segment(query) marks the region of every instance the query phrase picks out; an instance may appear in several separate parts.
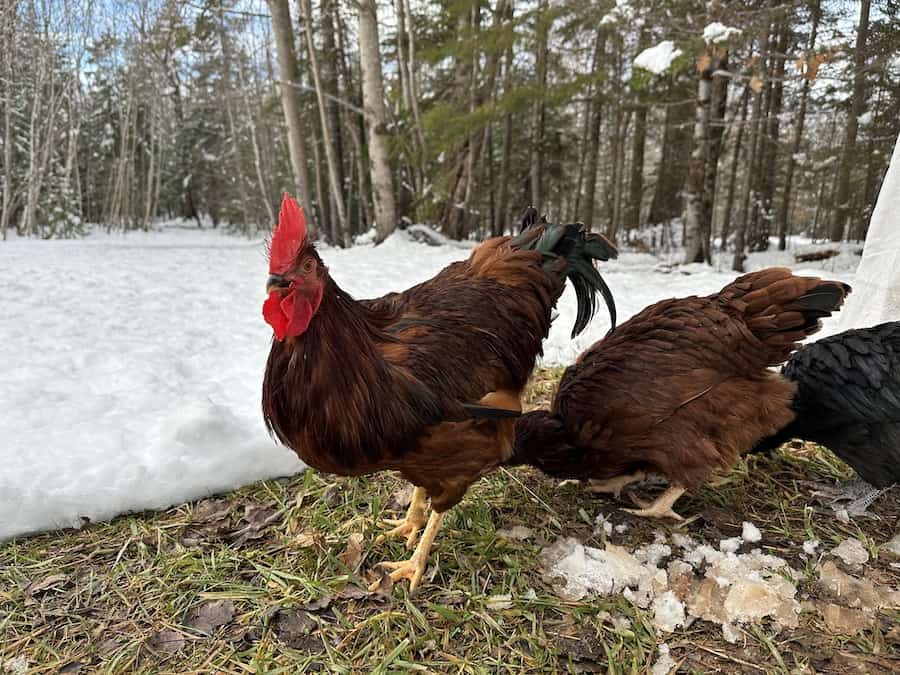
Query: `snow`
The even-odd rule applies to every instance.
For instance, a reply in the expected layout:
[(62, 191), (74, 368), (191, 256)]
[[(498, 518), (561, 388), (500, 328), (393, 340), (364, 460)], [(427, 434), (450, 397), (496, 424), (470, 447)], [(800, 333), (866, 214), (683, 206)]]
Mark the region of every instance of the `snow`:
[(658, 651), (659, 657), (652, 667), (651, 671), (651, 675), (666, 675), (676, 666), (676, 662), (672, 658), (670, 654), (670, 647), (665, 643), (663, 643), (658, 646)]
[(762, 540), (762, 535), (759, 529), (752, 523), (745, 521), (742, 524), (742, 534), (741, 536), (743, 540), (748, 543), (756, 543)]
[(670, 40), (665, 40), (657, 45), (644, 50), (635, 59), (633, 63), (635, 67), (639, 67), (658, 75), (666, 71), (677, 57), (682, 54), (682, 50), (675, 47), (674, 42)]
[[(12, 237), (0, 246), (0, 363), (5, 364), (0, 386), (0, 461), (0, 538), (110, 518), (124, 512), (165, 507), (271, 477), (294, 474), (304, 468), (293, 453), (271, 441), (261, 420), (259, 397), (271, 332), (260, 316), (267, 270), (263, 243), (185, 227), (167, 227), (158, 232), (121, 234), (95, 233), (81, 240), (45, 241)], [(407, 232), (398, 232), (378, 247), (363, 245), (346, 250), (323, 248), (320, 252), (337, 282), (356, 297), (372, 297), (420, 283), (451, 262), (467, 257), (470, 251), (457, 243), (417, 244)], [(616, 298), (620, 322), (662, 298), (713, 293), (735, 278), (723, 256), (712, 266), (673, 267), (649, 254), (624, 252), (617, 261), (602, 264), (601, 270)], [(610, 322), (602, 305), (586, 332), (574, 340), (569, 337), (576, 311), (574, 292), (567, 287), (544, 349), (544, 364), (567, 364), (607, 332)], [(801, 273), (822, 274), (853, 283), (850, 253), (845, 266), (838, 258), (803, 265)], [(747, 269), (790, 263), (792, 251), (749, 255)], [(668, 262), (680, 259), (681, 251), (673, 251)]]
[(738, 36), (742, 34), (742, 30), (737, 28), (725, 25), (719, 22), (711, 22), (703, 29), (703, 38), (705, 42), (717, 44), (728, 40), (734, 36)]
[(814, 555), (817, 548), (819, 547), (820, 543), (818, 539), (813, 539), (811, 540), (807, 540), (803, 542), (802, 547), (805, 554), (810, 556)]
[(889, 168), (883, 180), (878, 198), (870, 223), (864, 250), (857, 272), (853, 291), (840, 315), (839, 329), (862, 328), (900, 319), (900, 207), (900, 137), (898, 137)]

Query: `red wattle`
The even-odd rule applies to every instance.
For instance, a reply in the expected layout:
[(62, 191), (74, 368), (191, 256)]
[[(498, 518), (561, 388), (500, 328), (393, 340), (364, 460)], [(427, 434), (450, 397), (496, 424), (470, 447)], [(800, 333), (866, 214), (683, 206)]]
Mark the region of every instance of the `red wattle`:
[(280, 295), (277, 291), (272, 291), (263, 305), (262, 312), (264, 319), (273, 329), (275, 337), (278, 341), (282, 341), (287, 334), (288, 324), (288, 317), (282, 309), (281, 305), (282, 301)]

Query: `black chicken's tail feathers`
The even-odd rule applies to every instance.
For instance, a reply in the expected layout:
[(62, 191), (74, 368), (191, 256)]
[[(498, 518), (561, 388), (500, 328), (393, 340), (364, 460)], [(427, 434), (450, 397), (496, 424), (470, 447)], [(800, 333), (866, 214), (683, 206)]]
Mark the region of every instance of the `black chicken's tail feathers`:
[[(522, 219), (520, 233), (511, 243), (520, 248), (542, 252), (547, 267), (553, 266), (560, 257), (566, 260), (565, 275), (572, 283), (577, 297), (577, 316), (571, 335), (573, 338), (582, 332), (596, 312), (598, 291), (602, 296), (610, 313), (611, 332), (616, 326), (616, 308), (612, 293), (595, 266), (594, 260), (607, 261), (618, 256), (617, 248), (602, 235), (588, 232), (583, 224), (551, 224), (533, 208), (529, 207)], [(540, 237), (535, 230), (535, 226), (541, 226)]]

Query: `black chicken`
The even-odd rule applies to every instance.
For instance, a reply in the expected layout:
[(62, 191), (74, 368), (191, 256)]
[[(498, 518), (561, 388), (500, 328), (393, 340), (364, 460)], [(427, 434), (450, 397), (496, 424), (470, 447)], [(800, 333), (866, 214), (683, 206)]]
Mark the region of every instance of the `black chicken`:
[(771, 450), (791, 439), (811, 441), (827, 447), (854, 469), (863, 480), (874, 487), (861, 497), (848, 511), (861, 506), (863, 510), (885, 490), (900, 480), (900, 321), (884, 323), (870, 328), (849, 330), (805, 346), (795, 353), (782, 369), (782, 375), (798, 384), (792, 405), (797, 417), (778, 433), (760, 442), (755, 451)]

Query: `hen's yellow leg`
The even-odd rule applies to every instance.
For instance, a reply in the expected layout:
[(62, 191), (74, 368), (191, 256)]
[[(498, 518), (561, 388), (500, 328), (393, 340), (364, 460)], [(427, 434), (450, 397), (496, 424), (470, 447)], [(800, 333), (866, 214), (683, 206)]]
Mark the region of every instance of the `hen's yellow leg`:
[(387, 537), (406, 537), (406, 545), (410, 550), (414, 547), (420, 530), (426, 523), (426, 492), (424, 488), (415, 487), (405, 518), (401, 519), (384, 519), (383, 523), (394, 528), (376, 538), (376, 543), (380, 543)]
[(681, 516), (672, 510), (674, 503), (683, 495), (686, 490), (683, 486), (672, 485), (652, 503), (643, 502), (636, 499), (633, 500), (643, 508), (637, 509), (622, 509), (626, 512), (643, 517), (670, 518), (677, 520), (684, 520)]
[(626, 474), (618, 476), (605, 480), (589, 480), (588, 491), (596, 493), (611, 493), (618, 499), (623, 488), (632, 483), (638, 482), (646, 478), (647, 474), (642, 471), (637, 471), (631, 474)]
[[(391, 581), (396, 582), (403, 579), (410, 579), (410, 591), (414, 591), (418, 586), (426, 568), (431, 547), (440, 528), (444, 514), (433, 511), (429, 517), (427, 525), (420, 540), (411, 557), (407, 560), (395, 562), (383, 562), (376, 565), (394, 570), (390, 574)], [(380, 580), (370, 584), (369, 591), (376, 591), (381, 584)]]

